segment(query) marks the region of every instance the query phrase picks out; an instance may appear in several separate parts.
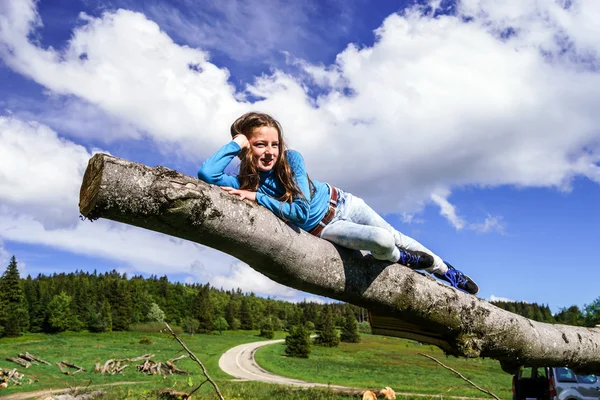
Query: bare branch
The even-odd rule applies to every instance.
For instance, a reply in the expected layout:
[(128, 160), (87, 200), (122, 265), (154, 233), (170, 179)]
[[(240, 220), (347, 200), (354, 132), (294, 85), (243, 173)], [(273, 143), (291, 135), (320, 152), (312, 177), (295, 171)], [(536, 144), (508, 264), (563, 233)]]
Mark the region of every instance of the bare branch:
[(434, 361), (446, 369), (450, 370), (451, 371), (457, 375), (462, 379), (470, 384), (480, 391), (487, 394), (491, 396), (497, 400), (501, 400), (499, 397), (492, 393), (487, 390), (480, 387), (465, 377), (460, 373), (452, 368), (447, 366), (435, 358), (431, 356), (427, 355), (423, 353), (417, 353), (420, 355), (430, 359)]
[(189, 350), (189, 349), (182, 341), (174, 332), (171, 328), (169, 324), (165, 322), (167, 328), (171, 334), (180, 344), (184, 349), (190, 356), (190, 358), (200, 365), (201, 368), (204, 375), (214, 388), (217, 394), (221, 400), (225, 400), (221, 393), (216, 383), (212, 380), (208, 374), (206, 369), (202, 362), (196, 357), (194, 353)]

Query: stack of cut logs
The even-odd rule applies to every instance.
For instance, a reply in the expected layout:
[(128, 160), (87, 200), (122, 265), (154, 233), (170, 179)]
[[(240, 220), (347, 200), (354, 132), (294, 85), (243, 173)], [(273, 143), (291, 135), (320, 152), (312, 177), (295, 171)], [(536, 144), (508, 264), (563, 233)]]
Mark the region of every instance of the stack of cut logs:
[(161, 362), (156, 362), (150, 359), (150, 357), (144, 361), (144, 363), (138, 365), (137, 368), (140, 372), (147, 374), (157, 375), (178, 374), (186, 375), (190, 373), (180, 369), (173, 363), (184, 358), (188, 355), (182, 355), (182, 356), (169, 360), (163, 363)]
[(96, 373), (100, 372), (102, 375), (107, 374), (113, 375), (117, 373), (123, 373), (123, 370), (130, 365), (124, 363), (128, 361), (127, 359), (123, 360), (116, 360), (108, 359), (102, 366), (100, 363), (96, 363), (94, 368), (94, 372)]
[(25, 374), (18, 373), (16, 368), (9, 370), (4, 369), (0, 368), (0, 388), (7, 388), (10, 384), (19, 386), (22, 384), (22, 380)]
[(177, 361), (188, 356), (185, 355), (169, 360), (163, 363), (152, 360), (155, 356), (154, 354), (146, 354), (138, 357), (117, 360), (109, 359), (104, 364), (98, 363), (95, 364), (94, 372), (103, 374), (108, 374), (112, 375), (123, 372), (123, 370), (129, 366), (128, 362), (133, 363), (141, 360), (145, 361), (137, 366), (137, 370), (143, 373), (155, 375), (180, 374), (186, 375), (189, 372), (179, 369), (174, 363)]
[(26, 368), (30, 367), (32, 363), (40, 363), (48, 365), (52, 365), (50, 363), (32, 355), (27, 352), (21, 354), (19, 354), (18, 357), (7, 357), (6, 360), (11, 361), (20, 365)]

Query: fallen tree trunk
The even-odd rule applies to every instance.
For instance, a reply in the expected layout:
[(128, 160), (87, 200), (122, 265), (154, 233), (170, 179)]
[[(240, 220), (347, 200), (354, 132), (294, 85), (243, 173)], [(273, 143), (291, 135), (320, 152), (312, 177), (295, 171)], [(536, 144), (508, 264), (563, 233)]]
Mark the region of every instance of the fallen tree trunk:
[(520, 365), (549, 366), (568, 366), (580, 371), (600, 372), (600, 329), (547, 324), (533, 321), (501, 309), (473, 296), (468, 295), (398, 264), (379, 261), (360, 252), (335, 246), (282, 221), (266, 209), (252, 202), (239, 200), (216, 187), (164, 167), (152, 168), (104, 154), (96, 154), (90, 160), (82, 182), (79, 207), (82, 215), (91, 220), (105, 218), (141, 227), (196, 242), (232, 255), (273, 280), (287, 286), (368, 308), (378, 315), (389, 316), (401, 321), (400, 336), (436, 345), (450, 355), (468, 357), (489, 357), (499, 360), (505, 372), (513, 373)]

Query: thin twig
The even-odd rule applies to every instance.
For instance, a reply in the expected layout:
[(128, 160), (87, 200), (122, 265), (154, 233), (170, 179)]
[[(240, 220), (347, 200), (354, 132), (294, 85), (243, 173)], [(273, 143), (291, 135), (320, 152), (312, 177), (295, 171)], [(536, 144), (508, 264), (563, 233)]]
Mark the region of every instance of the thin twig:
[(202, 362), (196, 357), (194, 353), (190, 351), (187, 347), (181, 340), (174, 332), (169, 325), (169, 324), (165, 322), (167, 328), (171, 334), (180, 344), (187, 352), (192, 360), (196, 361), (200, 366), (202, 370), (204, 375), (207, 379), (213, 386), (218, 395), (221, 400), (225, 400), (220, 391), (216, 383), (212, 380), (208, 374), (206, 369)]
[(209, 380), (206, 380), (204, 381), (197, 386), (192, 392), (190, 392), (189, 396), (191, 397), (193, 394), (194, 393), (201, 388), (203, 384), (207, 382)]
[(445, 365), (444, 364), (433, 357), (422, 353), (417, 353), (420, 355), (430, 359), (434, 361), (443, 367), (455, 373), (456, 374), (462, 379), (470, 384), (480, 391), (487, 394), (491, 396), (497, 400), (501, 400), (499, 397), (489, 391), (478, 386), (474, 383), (462, 375), (462, 374), (455, 370)]

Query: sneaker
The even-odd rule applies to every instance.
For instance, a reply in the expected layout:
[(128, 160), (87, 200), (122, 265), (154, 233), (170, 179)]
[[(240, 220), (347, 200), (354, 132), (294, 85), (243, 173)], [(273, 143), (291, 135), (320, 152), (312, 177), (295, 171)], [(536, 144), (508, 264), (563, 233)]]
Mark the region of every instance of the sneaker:
[(400, 252), (400, 258), (398, 262), (403, 265), (413, 269), (427, 269), (433, 267), (434, 260), (432, 256), (424, 252), (416, 251), (408, 251), (401, 248), (398, 248)]
[(455, 268), (447, 262), (444, 261), (448, 268), (448, 269), (445, 273), (440, 275), (434, 274), (439, 278), (449, 283), (453, 287), (472, 295), (476, 295), (478, 293), (479, 289), (478, 285), (468, 276)]

